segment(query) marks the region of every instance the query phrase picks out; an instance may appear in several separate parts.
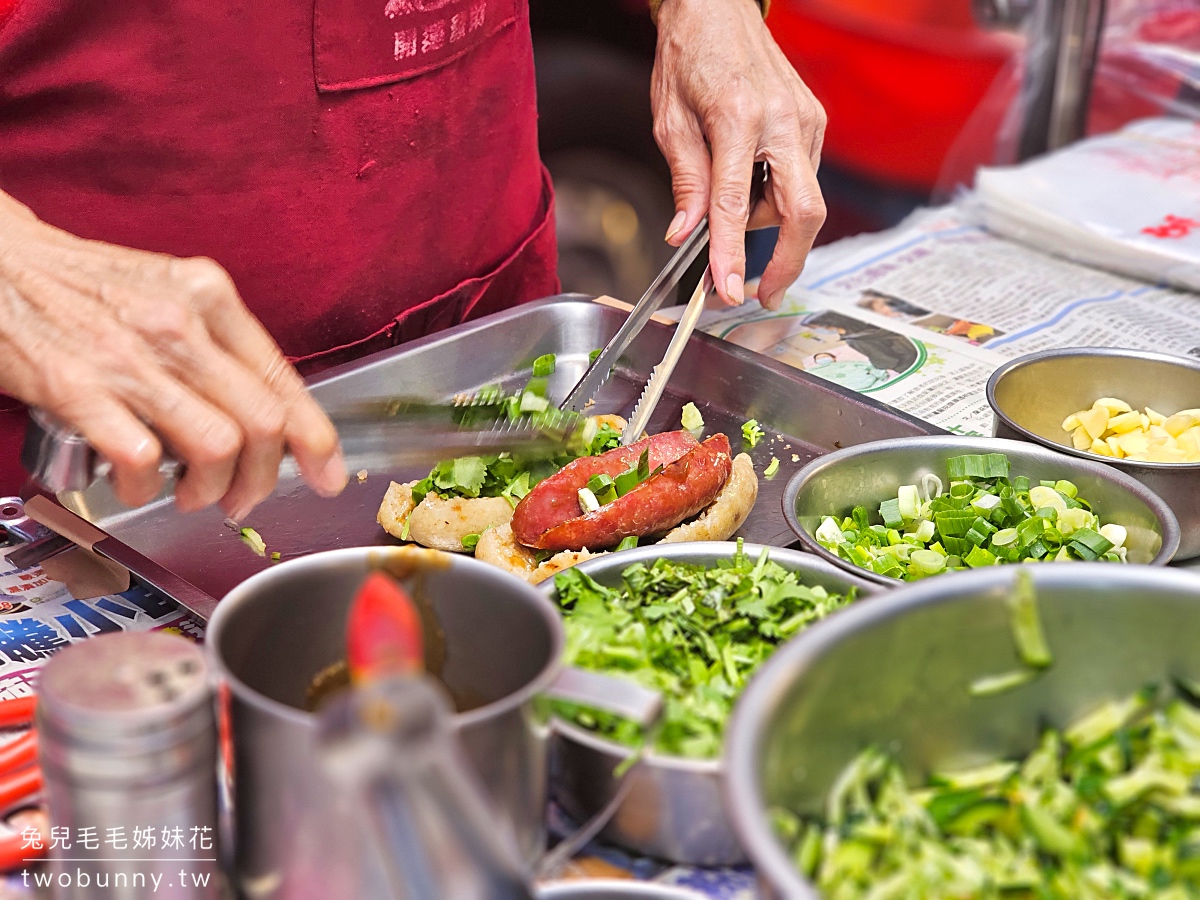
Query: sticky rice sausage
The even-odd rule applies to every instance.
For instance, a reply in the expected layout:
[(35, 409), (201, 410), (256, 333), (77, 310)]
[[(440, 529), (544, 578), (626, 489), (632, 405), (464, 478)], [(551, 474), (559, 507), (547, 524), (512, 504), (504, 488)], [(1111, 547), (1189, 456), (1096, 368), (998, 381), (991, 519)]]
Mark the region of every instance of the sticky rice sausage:
[[(515, 535), (522, 544), (544, 550), (610, 549), (627, 536), (644, 536), (669, 530), (711, 504), (729, 478), (732, 467), (731, 447), (726, 436), (719, 433), (665, 465), (663, 470), (623, 496), (590, 513), (580, 515), (577, 492), (594, 472), (572, 474), (571, 478), (549, 488), (557, 502), (552, 506), (546, 499), (535, 496), (547, 482), (542, 482), (518, 505), (511, 524)], [(548, 511), (541, 518), (522, 514), (522, 508), (532, 497), (536, 511)], [(614, 472), (603, 469), (608, 474), (618, 474), (629, 467), (628, 463)], [(651, 467), (657, 466), (651, 444)]]
[(637, 465), (643, 451), (648, 450), (650, 470), (671, 464), (699, 445), (688, 431), (676, 431), (659, 434), (640, 440), (629, 446), (614, 449), (595, 457), (584, 457), (571, 462), (558, 472), (538, 483), (518, 505), (512, 517), (513, 532), (519, 542), (528, 546), (541, 547), (533, 541), (540, 535), (580, 515), (578, 493), (594, 475), (603, 474), (614, 477)]

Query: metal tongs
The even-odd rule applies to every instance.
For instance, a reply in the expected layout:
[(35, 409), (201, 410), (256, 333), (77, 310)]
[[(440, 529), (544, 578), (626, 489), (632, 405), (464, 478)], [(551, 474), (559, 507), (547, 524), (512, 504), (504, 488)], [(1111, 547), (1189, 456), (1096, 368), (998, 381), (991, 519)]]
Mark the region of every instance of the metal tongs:
[[(572, 413), (582, 413), (609, 378), (620, 357), (670, 295), (709, 239), (709, 217), (705, 216), (679, 248), (631, 311), (623, 325), (603, 349), (561, 405), (559, 410)], [(714, 286), (710, 267), (706, 267), (682, 315), (662, 360), (653, 370), (622, 434), (621, 445), (627, 446), (637, 441), (646, 430), (652, 415), (704, 309), (704, 302)], [(758, 162), (753, 168), (748, 209), (752, 211), (764, 195), (769, 170), (766, 162)]]
[[(356, 402), (326, 409), (339, 435), (348, 468), (355, 469), (424, 465), (459, 456), (510, 452), (528, 457), (550, 456), (567, 446), (588, 427), (584, 416), (552, 407), (513, 417), (507, 406), (521, 398), (492, 388), (457, 397), (449, 403), (434, 403), (417, 399), (394, 398)], [(43, 410), (31, 409), (21, 456), (22, 463), (36, 484), (53, 493), (84, 490), (99, 478), (107, 477), (110, 467), (79, 432), (70, 429)], [(176, 477), (182, 472), (178, 462), (166, 455), (160, 468), (163, 476)]]

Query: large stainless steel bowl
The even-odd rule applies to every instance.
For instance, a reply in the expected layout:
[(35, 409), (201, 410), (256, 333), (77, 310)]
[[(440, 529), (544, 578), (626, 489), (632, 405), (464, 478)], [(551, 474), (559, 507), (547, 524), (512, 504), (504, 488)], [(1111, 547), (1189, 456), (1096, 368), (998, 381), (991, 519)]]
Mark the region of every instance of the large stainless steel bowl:
[(1028, 476), (1032, 481), (1065, 479), (1072, 481), (1105, 523), (1114, 522), (1127, 528), (1128, 559), (1133, 563), (1164, 565), (1174, 556), (1180, 540), (1178, 520), (1163, 500), (1135, 479), (1093, 460), (1069, 458), (1026, 442), (954, 436), (930, 436), (879, 441), (848, 448), (818, 458), (795, 474), (785, 491), (783, 503), (785, 517), (805, 548), (844, 569), (879, 584), (895, 587), (904, 582), (856, 566), (822, 547), (813, 535), (824, 515), (847, 516), (855, 506), (865, 506), (876, 519), (880, 502), (895, 497), (901, 485), (918, 484), (926, 474), (935, 474), (946, 484), (945, 460), (959, 455), (998, 452), (1008, 456), (1013, 474)]
[[(730, 865), (745, 861), (746, 855), (730, 825), (722, 798), (722, 763), (718, 760), (699, 760), (649, 753), (633, 773), (630, 791), (604, 833), (609, 840), (636, 851), (675, 862), (699, 865)], [(612, 771), (631, 754), (629, 749), (574, 725), (556, 720), (551, 752), (551, 794), (570, 815), (583, 820), (605, 806), (614, 797), (618, 782)], [(722, 541), (655, 545), (603, 556), (583, 563), (578, 568), (605, 586), (619, 586), (623, 570), (637, 562), (650, 563), (661, 558), (709, 566), (734, 555), (736, 544)], [(842, 593), (854, 586), (862, 597), (879, 589), (864, 580), (844, 572), (806, 553), (770, 547), (771, 559), (785, 567), (802, 573), (803, 583)], [(746, 544), (744, 550), (755, 559), (763, 549), (761, 545)], [(548, 584), (551, 598), (555, 597), (553, 583)]]
[(1168, 415), (1183, 409), (1200, 407), (1200, 362), (1178, 357), (1132, 350), (1086, 348), (1038, 352), (1012, 360), (995, 371), (987, 384), (987, 397), (995, 415), (994, 432), (997, 437), (1028, 440), (1079, 458), (1100, 461), (1133, 477), (1161, 496), (1173, 510), (1180, 524), (1181, 538), (1177, 559), (1200, 557), (1200, 463), (1156, 463), (1114, 459), (1075, 449), (1061, 424), (1068, 415), (1090, 407), (1100, 397), (1118, 397), (1140, 410), (1148, 406)]
[(1125, 697), (1150, 682), (1167, 682), (1173, 676), (1200, 678), (1200, 577), (1183, 571), (1136, 566), (1073, 563), (1030, 567), (1054, 664), (1032, 683), (985, 699), (969, 695), (969, 684), (981, 676), (1009, 671), (1017, 664), (1006, 601), (1015, 577), (1014, 567), (996, 567), (942, 579), (931, 579), (889, 594), (884, 601), (856, 605), (793, 639), (764, 666), (737, 703), (726, 746), (728, 800), (734, 824), (760, 873), (782, 897), (817, 898), (817, 893), (795, 870), (771, 830), (766, 810), (779, 805), (805, 813), (818, 813), (834, 778), (859, 751), (872, 744), (894, 751), (914, 782), (936, 770), (976, 764), (999, 757), (1017, 757), (1033, 749), (1046, 722), (1061, 727), (1105, 701)]

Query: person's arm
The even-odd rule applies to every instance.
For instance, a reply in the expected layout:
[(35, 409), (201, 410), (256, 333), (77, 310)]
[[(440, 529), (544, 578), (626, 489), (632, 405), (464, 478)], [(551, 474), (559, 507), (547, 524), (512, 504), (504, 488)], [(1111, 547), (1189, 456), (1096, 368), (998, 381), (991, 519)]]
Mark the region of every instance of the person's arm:
[(243, 304), (228, 274), (212, 260), (174, 258), (81, 239), (40, 221), (27, 207), (0, 191), (0, 389), (29, 404), (45, 409), (79, 430), (112, 465), (115, 493), (125, 504), (138, 505), (153, 499), (162, 484), (158, 471), (164, 443), (187, 468), (174, 493), (180, 509), (193, 510), (218, 502), (234, 519), (245, 514), (272, 491), (285, 447), (293, 453), (306, 480), (322, 494), (337, 494), (347, 479), (335, 429), (261, 324)]
[[(778, 309), (786, 289), (798, 276), (826, 213), (816, 177), (826, 122), (824, 110), (783, 55), (763, 21), (761, 7), (753, 0), (659, 0), (656, 17), (659, 33), (652, 88), (655, 136), (671, 168), (677, 212), (666, 239), (679, 245), (707, 213), (711, 231), (710, 264), (719, 295), (729, 304), (744, 300), (745, 258), (745, 229), (780, 224), (779, 242), (759, 284), (759, 297), (764, 306)], [(747, 207), (752, 166), (757, 159), (769, 162), (771, 174), (765, 199), (751, 220)]]

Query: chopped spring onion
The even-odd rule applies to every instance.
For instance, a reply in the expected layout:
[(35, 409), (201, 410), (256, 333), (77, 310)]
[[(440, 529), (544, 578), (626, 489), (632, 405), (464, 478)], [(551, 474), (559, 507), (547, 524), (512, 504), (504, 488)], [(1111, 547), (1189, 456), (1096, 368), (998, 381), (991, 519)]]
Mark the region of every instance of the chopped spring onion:
[(599, 474), (591, 476), (586, 486), (594, 495), (600, 504), (604, 505), (616, 499), (618, 495), (613, 478), (606, 474)]
[(589, 365), (593, 364), (596, 360), (602, 353), (602, 348), (598, 348), (593, 350), (589, 354)]
[(773, 478), (778, 473), (780, 466), (780, 462), (777, 458), (773, 457), (763, 472), (765, 478), (769, 480)]
[(756, 419), (750, 419), (742, 425), (742, 431), (743, 439), (749, 448), (753, 449), (765, 434)]
[(478, 533), (464, 535), (461, 542), (463, 550), (470, 552), (473, 552), (476, 548), (482, 535)]
[(578, 499), (580, 507), (585, 514), (599, 510), (601, 505), (594, 493), (586, 487), (578, 489)]
[(950, 480), (1004, 478), (1008, 477), (1009, 465), (1007, 457), (999, 453), (973, 454), (950, 458), (946, 462), (947, 472)]
[(532, 368), (532, 373), (534, 377), (546, 377), (554, 373), (556, 366), (556, 355), (552, 353), (537, 357), (534, 361)]
[(527, 390), (521, 394), (519, 412), (523, 414), (525, 413), (542, 412), (549, 408), (549, 401), (544, 397)]
[(244, 527), (240, 529), (239, 534), (242, 541), (247, 546), (257, 555), (264, 558), (266, 554), (266, 546), (264, 541), (260, 535), (254, 528)]
[(920, 510), (920, 499), (916, 485), (904, 485), (899, 488), (898, 495), (898, 510), (903, 518), (912, 519), (918, 519)]
[(635, 536), (627, 536), (621, 540), (616, 549), (618, 551), (633, 549), (638, 546), (638, 538)]
[(281, 552), (275, 551), (270, 554), (271, 561), (281, 561)]
[[(1029, 478), (1009, 475), (1008, 459), (1001, 454), (977, 454), (948, 459), (949, 491), (944, 493), (942, 481), (934, 475), (924, 475), (919, 485), (902, 485), (895, 496), (880, 502), (874, 523), (867, 507), (856, 507), (843, 519), (825, 515), (814, 536), (823, 547), (855, 565), (889, 577), (914, 580), (944, 571), (1035, 560), (1071, 561), (1084, 560), (1125, 561), (1127, 531), (1120, 525), (1102, 523), (1072, 483), (1061, 479), (1031, 486)], [(939, 566), (925, 552), (942, 557)]]
[(683, 428), (698, 437), (705, 427), (705, 423), (702, 415), (694, 403), (689, 402), (683, 406), (681, 414), (681, 424)]

